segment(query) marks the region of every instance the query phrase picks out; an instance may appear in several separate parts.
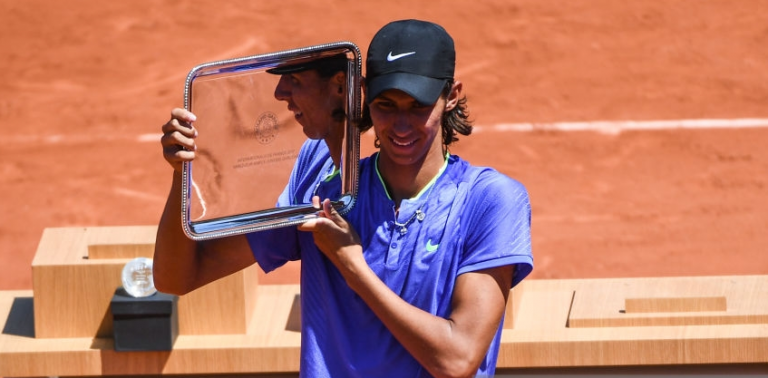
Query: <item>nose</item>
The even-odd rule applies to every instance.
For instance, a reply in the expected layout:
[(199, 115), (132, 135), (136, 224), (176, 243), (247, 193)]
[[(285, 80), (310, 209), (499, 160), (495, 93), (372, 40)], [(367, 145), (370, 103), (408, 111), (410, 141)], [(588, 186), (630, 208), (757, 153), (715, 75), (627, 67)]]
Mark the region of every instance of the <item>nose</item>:
[(281, 75), (278, 83), (275, 89), (274, 96), (277, 100), (282, 101), (288, 101), (291, 95), (291, 88), (290, 81), (287, 75)]
[(412, 129), (411, 124), (411, 120), (408, 111), (403, 110), (399, 110), (393, 114), (393, 130), (399, 135), (403, 135), (408, 133)]

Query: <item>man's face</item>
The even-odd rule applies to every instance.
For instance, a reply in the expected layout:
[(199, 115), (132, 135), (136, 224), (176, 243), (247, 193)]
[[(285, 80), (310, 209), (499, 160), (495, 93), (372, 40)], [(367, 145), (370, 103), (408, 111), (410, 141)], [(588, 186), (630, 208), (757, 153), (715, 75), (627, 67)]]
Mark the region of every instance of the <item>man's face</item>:
[(446, 100), (441, 97), (435, 104), (429, 105), (422, 104), (406, 93), (396, 89), (390, 89), (382, 93), (371, 101), (369, 107), (370, 114), (376, 135), (379, 139), (381, 151), (381, 158), (402, 166), (421, 166), (426, 159), (431, 157), (437, 161), (444, 160), (442, 149), (441, 131), (443, 114), (446, 108)]
[(319, 76), (316, 70), (308, 70), (299, 72), (281, 75), (280, 79), (275, 89), (274, 95), (276, 99), (287, 102), (289, 110), (293, 112), (296, 120), (303, 128), (304, 133), (311, 139), (321, 139), (327, 136), (331, 127), (334, 123), (333, 111), (343, 106), (343, 96), (338, 92), (340, 87), (333, 78), (323, 78)]

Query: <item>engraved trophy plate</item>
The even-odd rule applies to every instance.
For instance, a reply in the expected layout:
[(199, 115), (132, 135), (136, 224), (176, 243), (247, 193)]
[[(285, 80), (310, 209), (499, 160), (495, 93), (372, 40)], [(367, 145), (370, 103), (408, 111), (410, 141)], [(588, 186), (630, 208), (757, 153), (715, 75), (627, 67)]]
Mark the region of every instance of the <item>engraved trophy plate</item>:
[(124, 267), (121, 274), (123, 288), (131, 297), (138, 298), (147, 297), (156, 293), (157, 291), (154, 285), (153, 274), (153, 259), (141, 257), (130, 260)]
[(198, 130), (196, 160), (184, 164), (182, 190), (182, 218), (184, 231), (191, 239), (200, 240), (299, 224), (318, 211), (305, 201), (278, 206), (278, 199), (287, 188), (292, 171), (299, 165), (297, 157), (308, 139), (326, 140), (314, 134), (306, 124), (310, 118), (310, 108), (299, 103), (298, 94), (288, 100), (277, 92), (285, 73), (299, 67), (340, 56), (346, 79), (338, 89), (347, 98), (341, 98), (341, 120), (333, 125), (339, 130), (341, 190), (338, 198), (331, 198), (340, 214), (346, 213), (354, 203), (357, 190), (357, 171), (359, 160), (359, 132), (355, 126), (361, 115), (360, 75), (361, 61), (359, 49), (347, 41), (203, 64), (190, 71), (185, 88), (185, 107), (197, 116), (194, 127)]

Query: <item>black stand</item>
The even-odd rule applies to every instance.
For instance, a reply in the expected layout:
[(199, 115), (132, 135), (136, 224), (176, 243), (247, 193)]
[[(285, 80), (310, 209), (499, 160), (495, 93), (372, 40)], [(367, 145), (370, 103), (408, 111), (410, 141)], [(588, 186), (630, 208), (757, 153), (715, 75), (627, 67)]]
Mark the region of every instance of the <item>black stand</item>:
[(148, 297), (138, 298), (132, 297), (121, 287), (116, 290), (110, 305), (113, 318), (113, 324), (114, 346), (116, 351), (170, 351), (178, 334), (177, 303), (178, 296), (158, 292)]

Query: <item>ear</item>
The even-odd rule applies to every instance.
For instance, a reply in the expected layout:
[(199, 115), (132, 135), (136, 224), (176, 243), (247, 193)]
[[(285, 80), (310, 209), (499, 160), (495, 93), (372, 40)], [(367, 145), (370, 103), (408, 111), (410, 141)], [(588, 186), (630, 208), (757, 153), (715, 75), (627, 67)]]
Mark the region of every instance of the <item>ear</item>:
[(449, 111), (456, 107), (460, 98), (461, 98), (461, 94), (463, 89), (463, 85), (459, 80), (455, 80), (452, 86), (451, 90), (446, 99), (445, 111)]
[(341, 85), (345, 84), (346, 80), (346, 74), (342, 71), (338, 71), (332, 78), (332, 79), (335, 84), (339, 84)]
[(345, 89), (346, 83), (346, 77), (345, 73), (340, 71), (335, 74), (329, 81), (330, 85), (331, 92), (338, 96), (343, 97), (345, 92), (344, 87)]

